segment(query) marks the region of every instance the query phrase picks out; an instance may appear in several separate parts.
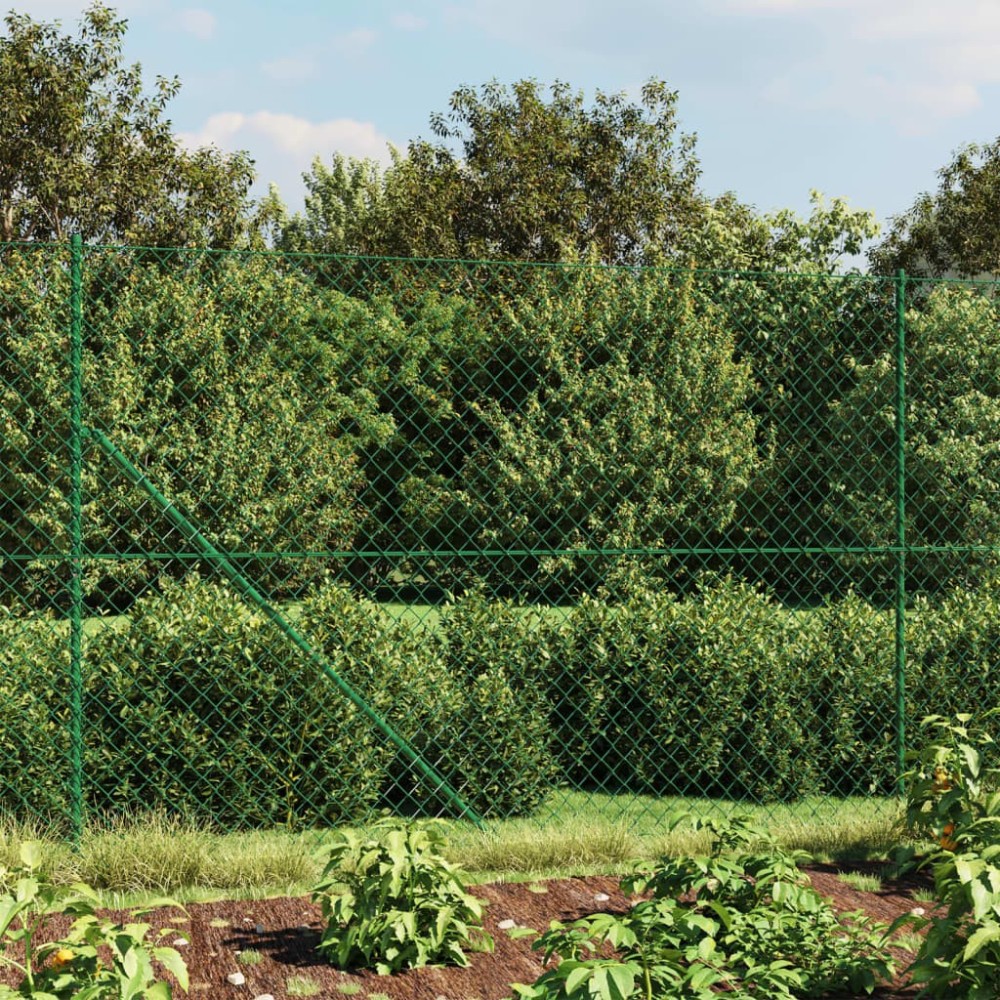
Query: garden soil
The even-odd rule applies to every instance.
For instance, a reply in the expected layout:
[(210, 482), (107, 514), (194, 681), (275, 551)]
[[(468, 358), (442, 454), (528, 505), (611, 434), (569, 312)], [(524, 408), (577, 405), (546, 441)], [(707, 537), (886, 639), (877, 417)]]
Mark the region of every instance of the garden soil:
[[(468, 968), (426, 968), (383, 977), (365, 970), (349, 973), (334, 969), (315, 952), (322, 925), (319, 908), (306, 897), (190, 904), (182, 911), (155, 911), (146, 918), (157, 928), (168, 926), (184, 933), (190, 940), (179, 948), (190, 968), (192, 1000), (254, 1000), (268, 995), (276, 1000), (303, 996), (381, 1000), (498, 1000), (512, 996), (511, 982), (532, 983), (544, 969), (537, 954), (531, 950), (531, 939), (512, 939), (506, 929), (513, 925), (545, 930), (552, 919), (568, 921), (599, 911), (626, 913), (631, 901), (621, 891), (616, 877), (591, 876), (541, 881), (474, 885), (470, 890), (485, 903), (485, 926), (495, 939), (494, 953), (472, 952)], [(901, 914), (928, 905), (915, 900), (913, 893), (930, 888), (930, 880), (917, 874), (901, 878), (887, 878), (885, 866), (872, 862), (809, 867), (812, 884), (842, 911), (861, 910), (886, 924)], [(882, 888), (876, 892), (858, 891), (838, 878), (845, 871), (883, 876)], [(878, 989), (874, 996), (885, 1000), (915, 997), (917, 990), (901, 976), (893, 985)], [(895, 952), (901, 969), (913, 958), (909, 952)], [(232, 986), (227, 977), (241, 973), (245, 982)], [(114, 919), (123, 919), (122, 912), (108, 911)]]

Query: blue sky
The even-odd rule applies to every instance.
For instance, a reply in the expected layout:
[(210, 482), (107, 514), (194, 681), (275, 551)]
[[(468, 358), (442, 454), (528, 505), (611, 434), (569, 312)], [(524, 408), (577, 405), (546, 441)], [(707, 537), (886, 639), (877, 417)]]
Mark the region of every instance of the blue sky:
[[(678, 92), (682, 129), (697, 133), (704, 188), (710, 195), (729, 190), (763, 210), (791, 207), (805, 212), (811, 188), (875, 211), (881, 220), (908, 207), (919, 192), (936, 187), (935, 172), (961, 143), (989, 141), (1000, 135), (1000, 0), (366, 0), (121, 0), (113, 5), (129, 22), (125, 56), (141, 63), (150, 87), (156, 74), (180, 76), (184, 86), (169, 115), (186, 142), (251, 151), (263, 182), (275, 181), (291, 206), (301, 205), (301, 174), (316, 155), (328, 160), (333, 152), (387, 159), (387, 145), (430, 134), (429, 113), (446, 110), (450, 93), (460, 85), (534, 77), (544, 84), (559, 78), (590, 95), (597, 89), (635, 93), (648, 77), (662, 78)], [(7, 6), (72, 28), (87, 0), (22, 0)]]

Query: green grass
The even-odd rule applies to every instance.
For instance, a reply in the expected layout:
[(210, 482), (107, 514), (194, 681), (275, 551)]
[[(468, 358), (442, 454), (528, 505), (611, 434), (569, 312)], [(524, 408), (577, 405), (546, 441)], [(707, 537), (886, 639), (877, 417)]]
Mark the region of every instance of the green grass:
[(296, 997), (310, 997), (318, 995), (321, 989), (320, 985), (317, 982), (306, 976), (298, 975), (287, 978), (285, 985), (287, 994)]
[(238, 963), (246, 965), (255, 965), (260, 963), (263, 959), (263, 955), (260, 951), (253, 949), (248, 949), (237, 954), (236, 959)]
[(899, 932), (891, 941), (892, 945), (900, 948), (915, 954), (919, 950), (924, 938), (920, 935), (914, 932)]
[(839, 880), (847, 885), (860, 891), (869, 892), (879, 892), (882, 888), (882, 879), (875, 875), (849, 872), (847, 873), (842, 873), (838, 876)]
[[(481, 830), (467, 822), (447, 822), (448, 857), (466, 871), (470, 882), (505, 880), (527, 881), (591, 873), (616, 874), (664, 855), (705, 852), (709, 835), (683, 824), (670, 830), (670, 818), (684, 808), (702, 816), (747, 813), (755, 824), (770, 830), (786, 847), (803, 849), (821, 860), (884, 857), (902, 840), (901, 808), (896, 801), (872, 798), (840, 800), (806, 799), (796, 803), (760, 806), (711, 801), (588, 794), (559, 791), (533, 817), (490, 822)], [(319, 876), (324, 861), (323, 832), (258, 831), (241, 833), (219, 833), (198, 825), (154, 814), (87, 829), (77, 851), (40, 825), (0, 821), (0, 865), (16, 865), (19, 843), (38, 839), (43, 845), (43, 870), (60, 884), (84, 881), (99, 889), (107, 906), (138, 906), (165, 892), (182, 902), (306, 894)]]

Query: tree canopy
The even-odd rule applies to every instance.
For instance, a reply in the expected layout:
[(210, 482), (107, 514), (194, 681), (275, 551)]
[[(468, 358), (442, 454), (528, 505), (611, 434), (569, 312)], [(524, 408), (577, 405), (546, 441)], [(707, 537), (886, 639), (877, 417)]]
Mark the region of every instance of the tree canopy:
[(1000, 210), (1000, 136), (990, 144), (968, 144), (953, 153), (952, 160), (938, 171), (939, 187), (935, 193), (924, 192), (918, 196), (909, 210), (893, 219), (886, 237), (870, 254), (872, 270), (885, 275), (903, 267), (911, 273), (935, 276), (971, 277), (1000, 275), (1000, 230), (996, 223)]
[(239, 241), (245, 231), (248, 211), (247, 193), (253, 178), (252, 162), (245, 152), (229, 154), (213, 148), (185, 149), (177, 141), (164, 111), (181, 86), (178, 80), (158, 77), (152, 94), (144, 92), (140, 65), (124, 65), (121, 51), (127, 23), (98, 1), (82, 14), (77, 38), (63, 34), (59, 23), (38, 23), (28, 15), (11, 12), (4, 18), (7, 31), (0, 43), (0, 240), (59, 240), (75, 229), (91, 241), (159, 245), (229, 246)]
[(276, 245), (281, 249), (367, 255), (546, 261), (594, 260), (607, 264), (661, 263), (765, 270), (836, 269), (841, 256), (855, 254), (876, 231), (873, 213), (851, 210), (841, 198), (827, 204), (814, 192), (811, 216), (805, 219), (788, 210), (764, 216), (729, 192), (713, 198), (701, 190), (695, 135), (679, 131), (678, 94), (658, 79), (646, 82), (639, 100), (597, 91), (592, 102), (563, 82), (554, 82), (547, 92), (534, 80), (521, 80), (508, 87), (494, 81), (479, 88), (463, 87), (452, 93), (448, 112), (431, 115), (432, 140), (416, 139), (384, 169), (377, 161), (334, 154), (328, 167), (318, 156), (306, 176), (305, 211), (279, 224)]

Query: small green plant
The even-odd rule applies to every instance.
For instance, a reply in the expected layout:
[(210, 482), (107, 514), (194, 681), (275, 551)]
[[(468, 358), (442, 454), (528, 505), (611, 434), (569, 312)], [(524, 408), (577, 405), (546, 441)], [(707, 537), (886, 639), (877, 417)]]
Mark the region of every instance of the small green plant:
[(873, 893), (881, 891), (883, 884), (882, 879), (877, 875), (853, 872), (841, 872), (838, 877), (840, 881), (849, 886), (860, 891)]
[(338, 993), (347, 996), (352, 996), (361, 992), (362, 988), (358, 983), (345, 982), (337, 984), (336, 989)]
[[(627, 915), (595, 914), (568, 925), (556, 922), (533, 943), (547, 962), (555, 955), (562, 960), (530, 985), (514, 984), (513, 989), (522, 1000), (618, 1000), (669, 997), (715, 1000), (721, 994), (729, 998), (818, 997), (837, 990), (872, 991), (878, 979), (890, 977), (894, 970), (887, 948), (887, 930), (855, 912), (842, 920), (816, 892), (798, 867), (800, 855), (783, 851), (768, 836), (754, 830), (739, 817), (731, 822), (696, 823), (713, 831), (712, 851), (708, 856), (664, 859), (656, 871), (622, 880), (625, 892), (652, 892), (652, 898), (638, 902)], [(606, 946), (614, 949), (615, 957), (607, 957)]]
[(286, 991), (289, 996), (304, 997), (310, 997), (318, 995), (321, 990), (320, 985), (314, 980), (306, 976), (296, 975), (286, 979)]
[(259, 950), (251, 949), (239, 952), (236, 957), (239, 963), (245, 965), (255, 965), (260, 963), (263, 959), (263, 955)]
[(910, 754), (911, 769), (904, 775), (907, 789), (907, 821), (914, 834), (933, 837), (935, 848), (922, 862), (933, 869), (936, 901), (947, 910), (928, 919), (904, 915), (892, 927), (897, 928), (908, 923), (928, 930), (909, 971), (913, 982), (924, 984), (923, 996), (991, 1000), (1000, 995), (1000, 793), (997, 789), (1000, 770), (989, 762), (996, 746), (987, 724), (997, 714), (994, 709), (978, 719), (963, 713), (950, 720), (937, 716), (927, 717), (921, 725), (931, 734), (921, 749)]
[(313, 888), (313, 898), (320, 903), (326, 926), (317, 949), (339, 968), (374, 967), (380, 975), (430, 964), (468, 965), (463, 948), (492, 949), (492, 939), (482, 928), (483, 905), (467, 891), (457, 871), (442, 855), (446, 845), (441, 829), (433, 823), (400, 824), (392, 821), (379, 824), (374, 837), (366, 838), (350, 831), (335, 834), (320, 882)]
[(935, 904), (937, 901), (937, 895), (933, 890), (927, 889), (920, 889), (913, 892), (911, 897), (915, 903), (922, 903)]
[[(22, 952), (17, 959), (0, 953), (0, 963), (18, 970), (22, 978), (18, 989), (0, 985), (0, 998), (33, 998), (37, 1000), (124, 1000), (141, 997), (151, 1000), (169, 1000), (173, 994), (169, 982), (157, 979), (152, 963), (154, 959), (172, 974), (183, 989), (189, 988), (185, 962), (174, 948), (152, 945), (148, 940), (150, 924), (139, 922), (117, 924), (95, 915), (100, 902), (94, 890), (81, 882), (70, 887), (56, 886), (39, 873), (40, 849), (36, 842), (21, 844), (19, 865), (11, 869), (0, 869), (0, 882), (7, 890), (0, 897), (0, 939), (4, 947), (16, 943)], [(42, 942), (48, 920), (58, 914), (75, 917), (66, 935), (59, 940)], [(156, 899), (149, 906), (176, 906), (173, 900)], [(173, 929), (162, 929), (158, 936), (177, 934)]]

